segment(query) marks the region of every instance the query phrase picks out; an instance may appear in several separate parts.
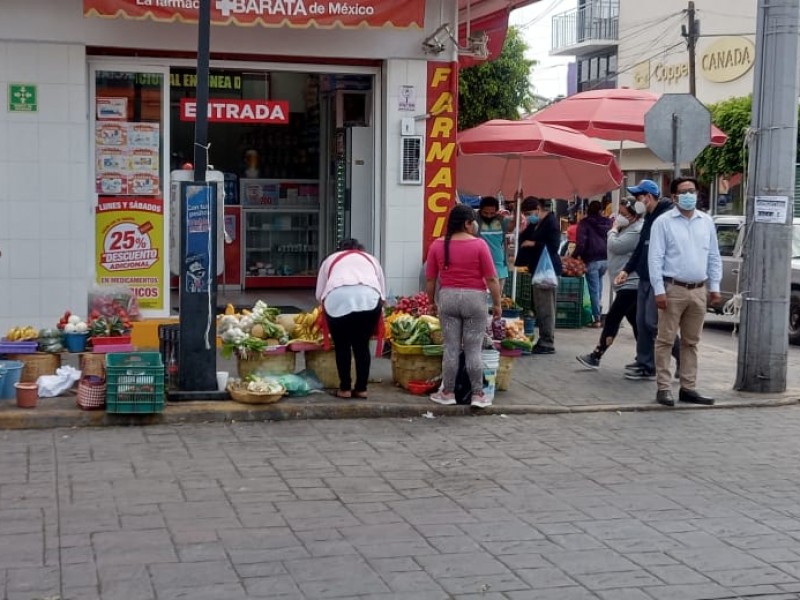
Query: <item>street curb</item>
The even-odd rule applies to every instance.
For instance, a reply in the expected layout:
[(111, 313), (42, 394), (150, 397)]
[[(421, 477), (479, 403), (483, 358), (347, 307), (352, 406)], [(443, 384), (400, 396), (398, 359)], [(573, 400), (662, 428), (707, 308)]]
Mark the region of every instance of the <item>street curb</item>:
[(0, 430), (39, 429), (114, 426), (132, 426), (218, 422), (224, 423), (323, 419), (420, 418), (428, 413), (433, 417), (497, 415), (539, 415), (688, 410), (703, 410), (797, 406), (799, 398), (748, 399), (725, 402), (711, 406), (677, 404), (673, 409), (651, 402), (633, 405), (608, 404), (604, 405), (553, 406), (535, 405), (498, 405), (483, 409), (474, 409), (469, 406), (442, 406), (431, 403), (381, 403), (365, 401), (319, 401), (295, 398), (289, 401), (260, 406), (223, 401), (168, 403), (164, 413), (145, 415), (118, 415), (97, 411), (82, 411), (75, 409), (10, 409), (0, 413)]

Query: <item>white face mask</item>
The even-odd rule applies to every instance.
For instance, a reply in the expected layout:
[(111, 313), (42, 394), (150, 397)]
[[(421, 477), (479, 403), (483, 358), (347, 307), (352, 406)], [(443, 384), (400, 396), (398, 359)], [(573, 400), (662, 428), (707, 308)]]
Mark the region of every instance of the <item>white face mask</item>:
[(646, 211), (646, 207), (643, 201), (637, 200), (634, 205), (634, 210), (635, 210), (637, 214), (641, 215), (645, 213)]
[(615, 224), (618, 229), (621, 229), (627, 227), (630, 223), (629, 219), (622, 215), (618, 215), (615, 220)]

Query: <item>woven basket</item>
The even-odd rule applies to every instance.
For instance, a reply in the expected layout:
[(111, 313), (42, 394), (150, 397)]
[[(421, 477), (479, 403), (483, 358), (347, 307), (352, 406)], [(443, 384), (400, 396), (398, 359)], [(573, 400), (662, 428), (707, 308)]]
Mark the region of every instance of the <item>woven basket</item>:
[(412, 354), (400, 354), (393, 352), (391, 358), (393, 381), (408, 391), (408, 381), (421, 380), (428, 380), (440, 376), (442, 372), (442, 356), (431, 356)]
[(96, 410), (105, 408), (107, 386), (105, 380), (96, 382), (91, 380), (88, 376), (83, 376), (79, 382), (76, 403), (82, 410)]
[(61, 355), (41, 352), (26, 354), (7, 354), (8, 359), (23, 362), (24, 364), (20, 379), (20, 383), (35, 383), (40, 375), (53, 375), (61, 365)]
[(507, 391), (510, 387), (514, 358), (510, 356), (501, 355), (499, 359), (499, 364), (496, 375), (496, 389), (500, 391)]
[(270, 374), (277, 375), (294, 373), (296, 364), (296, 354), (293, 352), (281, 352), (283, 353), (267, 354), (246, 359), (237, 358), (237, 368), (239, 378), (244, 379), (252, 374), (265, 375)]
[[(305, 356), (306, 368), (314, 373), (322, 384), (324, 388), (334, 389), (338, 388), (340, 383), (336, 363), (334, 351), (317, 350), (313, 351), (305, 351)], [(355, 382), (355, 366), (353, 361), (351, 361), (351, 381)]]
[(91, 375), (105, 378), (105, 354), (91, 353), (88, 352), (80, 354), (79, 362), (79, 366), (82, 376), (87, 376)]
[(247, 404), (269, 404), (278, 402), (286, 393), (274, 394), (270, 394), (254, 392), (247, 390), (245, 386), (238, 384), (231, 383), (227, 386), (227, 390), (234, 401)]

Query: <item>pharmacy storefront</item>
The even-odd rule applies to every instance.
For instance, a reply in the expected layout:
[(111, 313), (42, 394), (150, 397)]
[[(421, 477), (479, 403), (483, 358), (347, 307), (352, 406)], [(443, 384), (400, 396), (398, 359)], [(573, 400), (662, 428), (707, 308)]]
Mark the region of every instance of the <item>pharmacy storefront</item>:
[[(416, 291), (425, 246), (440, 232), (445, 214), (454, 201), (454, 153), (458, 51), (447, 34), (438, 35), (434, 55), (423, 43), (438, 31), (458, 31), (459, 11), (456, 0), (363, 0), (356, 2), (262, 1), (212, 1), (208, 178), (218, 183), (218, 262), (197, 267), (217, 274), (219, 284), (247, 289), (314, 286), (317, 265), (343, 237), (356, 237), (383, 261), (391, 294)], [(0, 329), (25, 321), (41, 327), (67, 307), (85, 307), (87, 289), (95, 282), (131, 286), (148, 316), (169, 315), (169, 289), (177, 272), (175, 188), (192, 177), (196, 93), (197, 3), (135, 0), (22, 0), (4, 4), (0, 43)], [(472, 15), (499, 10), (507, 16), (511, 2), (472, 1)]]

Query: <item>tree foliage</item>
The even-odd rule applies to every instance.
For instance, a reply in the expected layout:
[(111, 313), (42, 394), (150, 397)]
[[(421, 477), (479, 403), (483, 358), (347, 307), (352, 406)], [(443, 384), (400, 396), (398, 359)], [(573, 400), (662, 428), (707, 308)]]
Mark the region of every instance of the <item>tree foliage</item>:
[(752, 95), (732, 98), (708, 106), (714, 125), (727, 134), (728, 139), (722, 147), (708, 147), (695, 159), (695, 167), (701, 180), (707, 183), (712, 181), (717, 175), (729, 175), (743, 172), (747, 157), (747, 148), (745, 144), (746, 129), (751, 125)]
[(477, 125), (491, 119), (519, 119), (520, 111), (529, 112), (533, 105), (533, 95), (529, 77), (531, 69), (537, 62), (524, 57), (528, 46), (517, 28), (509, 27), (501, 54), (494, 60), (460, 70), (459, 80), (458, 129), (463, 130)]

